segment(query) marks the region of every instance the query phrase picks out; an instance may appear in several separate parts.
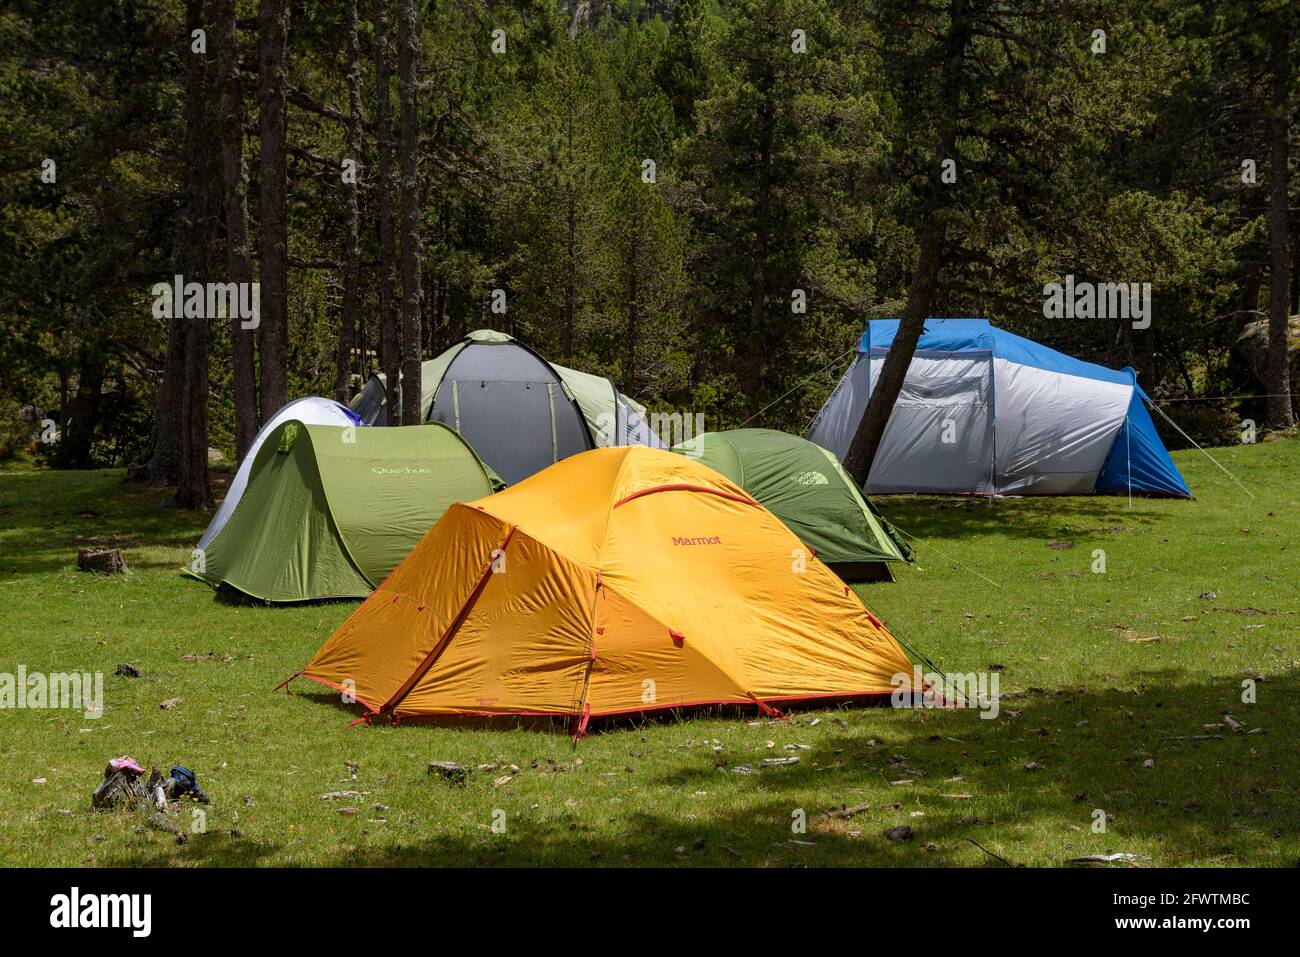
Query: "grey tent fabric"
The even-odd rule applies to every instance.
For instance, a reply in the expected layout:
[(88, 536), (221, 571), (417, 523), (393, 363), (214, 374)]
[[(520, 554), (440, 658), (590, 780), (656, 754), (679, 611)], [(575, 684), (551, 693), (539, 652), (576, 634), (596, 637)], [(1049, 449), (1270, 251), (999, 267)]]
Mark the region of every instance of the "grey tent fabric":
[[(664, 446), (648, 427), (645, 407), (618, 392), (609, 378), (555, 365), (509, 335), (491, 330), (476, 330), (421, 366), (421, 412), (423, 421), (441, 422), (454, 428), (505, 481), (512, 484), (567, 456), (598, 447), (633, 445)], [(350, 404), (365, 425), (387, 425), (388, 393), (383, 375), (372, 375)]]
[(358, 416), (363, 424), (370, 426), (387, 426), (386, 391), (382, 376), (371, 375), (360, 392), (350, 402), (350, 407)]
[[(1141, 402), (1145, 398), (1132, 369), (1115, 370), (1085, 362), (999, 328), (982, 319), (927, 319), (863, 488), (870, 493), (911, 493), (1051, 495), (1125, 491), (1186, 496), (1191, 494), (1155, 430)], [(872, 320), (864, 332), (853, 363), (810, 427), (809, 439), (840, 456), (844, 456), (865, 411), (874, 381), (878, 381), (898, 328), (898, 320)]]
[[(444, 423), (459, 433), (482, 459), (511, 485), (566, 457), (595, 447), (599, 444), (572, 389), (566, 384), (561, 371), (512, 337), (489, 330), (479, 330), (421, 366), (423, 421)], [(387, 391), (383, 376), (372, 376), (350, 405), (366, 425), (387, 425)], [(609, 385), (611, 411), (615, 390)]]
[(553, 369), (531, 351), (515, 344), (467, 344), (449, 364), (430, 408), (428, 420), (446, 423), (462, 435), (485, 462), (493, 467), (511, 485), (561, 459), (596, 446), (578, 408)]

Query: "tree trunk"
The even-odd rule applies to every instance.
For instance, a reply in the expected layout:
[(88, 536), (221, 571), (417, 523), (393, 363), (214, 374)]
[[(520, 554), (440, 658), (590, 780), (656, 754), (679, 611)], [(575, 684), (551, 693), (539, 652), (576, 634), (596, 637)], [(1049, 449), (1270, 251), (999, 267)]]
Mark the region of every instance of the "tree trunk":
[(338, 349), (338, 371), (334, 378), (334, 398), (344, 403), (351, 398), (352, 350), (356, 341), (357, 302), (360, 298), (360, 214), (357, 210), (356, 198), (361, 159), (361, 68), (356, 36), (356, 0), (344, 0), (344, 28), (347, 34), (347, 156), (356, 166), (351, 182), (343, 178), (343, 307), (339, 322)]
[(396, 242), (392, 197), (394, 193), (392, 127), (390, 91), (391, 85), (391, 50), (388, 0), (376, 0), (374, 15), (377, 101), (376, 124), (378, 155), (378, 172), (376, 190), (378, 204), (379, 242), (378, 299), (380, 317), (380, 364), (385, 378), (387, 393), (387, 424), (401, 425), (401, 395), (399, 329), (394, 294), (398, 283)]
[(66, 362), (60, 362), (58, 367), (59, 389), (59, 415), (58, 422), (60, 429), (66, 428), (68, 420), (68, 408), (69, 374)]
[(260, 353), (261, 418), (265, 421), (287, 402), (287, 358), (288, 336), (287, 301), (287, 187), (286, 154), (287, 118), (286, 110), (288, 13), (286, 0), (261, 0), (258, 13), (260, 45), (260, 172), (259, 227), (261, 247), (261, 316), (259, 329)]
[(421, 402), (421, 258), (419, 220), (419, 165), (418, 158), (417, 67), (420, 52), (416, 0), (401, 0), (399, 26), (399, 88), (401, 133), (400, 156), (402, 212), (402, 363), (402, 421), (413, 424), (420, 422)]
[[(185, 161), (185, 215), (179, 223), (185, 282), (208, 282), (214, 247), (214, 157), (209, 155), (209, 87), (205, 54), (186, 50)], [(181, 457), (176, 502), (183, 509), (205, 509), (210, 503), (208, 472), (209, 319), (205, 303), (198, 316), (185, 316), (184, 380), (181, 405)], [(187, 41), (198, 28), (209, 29), (204, 0), (186, 0)]]
[(642, 313), (640, 301), (640, 290), (642, 208), (638, 199), (633, 204), (633, 214), (630, 232), (630, 242), (626, 267), (627, 324), (626, 331), (626, 368), (624, 376), (624, 387), (631, 396), (639, 395), (642, 387), (640, 369), (642, 326)]
[(182, 445), (181, 466), (176, 496), (177, 506), (187, 509), (205, 509), (211, 505), (208, 465), (208, 394), (210, 365), (209, 358), (209, 320), (205, 317), (187, 320), (189, 326), (186, 337), (185, 360), (185, 382), (182, 404)]
[(945, 111), (939, 122), (939, 133), (933, 173), (924, 201), (917, 263), (908, 292), (908, 298), (893, 341), (871, 394), (866, 411), (858, 424), (843, 463), (844, 468), (861, 485), (865, 485), (872, 465), (928, 316), (938, 281), (939, 264), (947, 227), (943, 187), (938, 178), (940, 165), (951, 153), (956, 140), (963, 59), (972, 27), (966, 0), (954, 0), (949, 13), (949, 24), (938, 105)]
[(941, 211), (933, 210), (923, 226), (918, 260), (899, 325), (862, 419), (858, 425), (843, 463), (844, 468), (861, 486), (865, 485), (882, 437), (905, 378), (930, 309), (937, 280), (940, 252), (943, 246), (946, 222)]
[(1269, 229), (1270, 263), (1269, 334), (1267, 360), (1267, 423), (1270, 428), (1282, 430), (1292, 428), (1295, 424), (1290, 395), (1288, 297), (1289, 272), (1288, 179), (1287, 173), (1290, 108), (1288, 90), (1292, 68), (1289, 62), (1290, 24), (1284, 21), (1276, 25), (1273, 35), (1271, 60), (1273, 87), (1272, 94)]
[(360, 174), (361, 138), (361, 83), (359, 61), (357, 0), (345, 0), (345, 19), (349, 96), (348, 155), (358, 167), (350, 183), (345, 180), (343, 184), (345, 211), (343, 290), (338, 365), (334, 397), (345, 404), (350, 399), (350, 377), (359, 299), (359, 219), (357, 178)]
[(67, 414), (60, 423), (62, 445), (59, 449), (58, 461), (62, 467), (80, 469), (92, 468), (95, 464), (93, 448), (94, 434), (98, 421), (103, 390), (104, 372), (103, 357), (90, 347), (81, 352), (78, 365), (78, 382), (76, 390), (69, 404)]
[(1300, 224), (1293, 220), (1291, 226), (1290, 258), (1291, 262), (1290, 297), (1289, 311), (1291, 315), (1300, 314)]
[[(574, 168), (574, 98), (571, 94), (566, 100), (566, 156), (568, 184), (566, 190), (566, 219), (567, 267), (565, 271), (565, 296), (561, 329), (560, 353), (566, 362), (573, 360), (575, 342), (577, 279), (578, 272), (577, 253), (577, 211), (576, 184), (577, 178)], [(568, 55), (573, 55), (571, 46)]]
[[(422, 268), (421, 283), (422, 296), (421, 309), (421, 327), (422, 337), (421, 346), (422, 354), (432, 354), (434, 348), (433, 337), (435, 329), (434, 304), (436, 297), (436, 284), (428, 270)], [(433, 295), (424, 294), (423, 290), (431, 288), (435, 290)]]
[[(185, 370), (184, 362), (186, 324), (182, 315), (175, 315), (167, 321), (167, 345), (161, 381), (156, 401), (152, 431), (138, 470), (132, 470), (132, 476), (152, 485), (169, 486), (176, 484), (180, 475), (181, 433), (181, 409)], [(61, 417), (61, 425), (66, 431), (68, 420), (66, 412)]]
[[(221, 140), (227, 243), (227, 265), (230, 281), (241, 284), (252, 283), (252, 275), (247, 198), (248, 182), (243, 146), (244, 116), (235, 0), (216, 0), (214, 13), (220, 89), (219, 123)], [(242, 317), (236, 312), (228, 318), (232, 349), (236, 463), (241, 462), (258, 431), (257, 391), (254, 329), (244, 329)]]
[(769, 358), (769, 260), (771, 256), (768, 225), (771, 221), (773, 182), (774, 128), (775, 118), (769, 100), (771, 94), (769, 77), (768, 85), (759, 88), (763, 98), (757, 120), (761, 125), (757, 162), (760, 173), (760, 179), (754, 217), (758, 227), (749, 284), (749, 322), (738, 351), (740, 387), (744, 395), (744, 406), (748, 421), (758, 416), (762, 408), (761, 403), (765, 381), (764, 370)]

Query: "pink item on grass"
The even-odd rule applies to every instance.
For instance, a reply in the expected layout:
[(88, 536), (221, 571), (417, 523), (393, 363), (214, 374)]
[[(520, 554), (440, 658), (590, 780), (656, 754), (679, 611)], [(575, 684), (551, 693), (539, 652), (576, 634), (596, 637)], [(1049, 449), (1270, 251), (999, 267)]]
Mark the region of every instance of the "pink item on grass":
[(114, 772), (125, 770), (129, 771), (136, 775), (143, 774), (144, 769), (129, 756), (124, 756), (110, 760), (109, 766)]

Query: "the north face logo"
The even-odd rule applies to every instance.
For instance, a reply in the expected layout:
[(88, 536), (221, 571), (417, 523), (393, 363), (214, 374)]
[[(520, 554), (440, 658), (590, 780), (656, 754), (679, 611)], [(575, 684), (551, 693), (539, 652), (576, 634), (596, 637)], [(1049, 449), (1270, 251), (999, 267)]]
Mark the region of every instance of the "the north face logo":
[(829, 483), (827, 476), (820, 472), (813, 470), (808, 470), (792, 476), (791, 481), (796, 484), (807, 486), (818, 485), (828, 485)]

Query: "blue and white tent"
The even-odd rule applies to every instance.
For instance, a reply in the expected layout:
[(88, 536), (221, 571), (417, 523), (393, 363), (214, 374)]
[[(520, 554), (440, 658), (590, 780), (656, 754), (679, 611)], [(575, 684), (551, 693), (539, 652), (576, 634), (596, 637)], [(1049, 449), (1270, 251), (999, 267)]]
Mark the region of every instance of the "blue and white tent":
[[(1190, 497), (1190, 491), (1159, 437), (1144, 403), (1150, 401), (1139, 385), (1132, 367), (1117, 371), (1073, 358), (997, 327), (982, 319), (929, 319), (926, 324), (864, 489), (869, 493), (1079, 494), (1128, 492)], [(843, 459), (897, 330), (898, 320), (871, 321), (861, 338), (854, 361), (812, 424), (808, 438)]]

